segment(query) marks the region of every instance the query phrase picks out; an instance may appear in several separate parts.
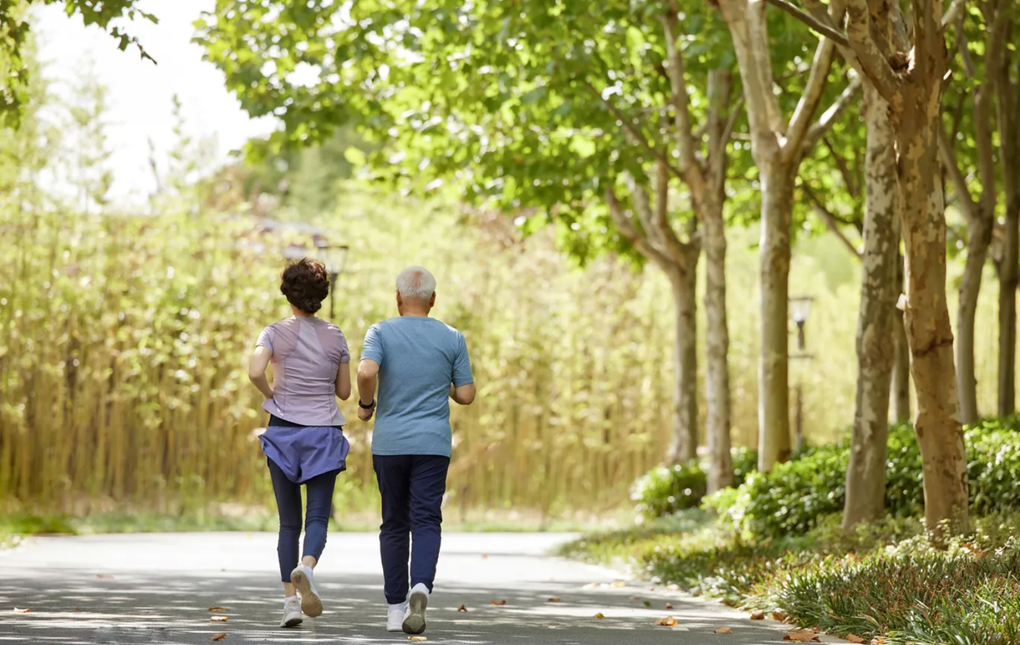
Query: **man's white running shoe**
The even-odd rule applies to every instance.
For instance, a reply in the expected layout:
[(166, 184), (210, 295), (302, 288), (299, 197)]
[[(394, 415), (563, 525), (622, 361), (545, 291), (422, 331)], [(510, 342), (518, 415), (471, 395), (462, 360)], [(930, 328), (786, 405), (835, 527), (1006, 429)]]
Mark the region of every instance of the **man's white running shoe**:
[(323, 608), (321, 599), (316, 590), (314, 585), (312, 568), (302, 565), (294, 569), (291, 574), (291, 581), (295, 586), (301, 598), (301, 609), (304, 614), (310, 617), (316, 617), (321, 616)]
[(280, 626), (287, 628), (294, 627), (300, 625), (303, 621), (299, 598), (296, 595), (285, 599), (283, 617)]
[(424, 632), (426, 628), (425, 614), (428, 604), (429, 592), (427, 587), (422, 583), (418, 583), (411, 591), (408, 601), (408, 608), (402, 624), (403, 631), (407, 634), (420, 634)]
[(387, 623), (387, 632), (402, 632), (403, 628), (403, 622), (407, 612), (407, 602), (396, 605), (390, 605), (388, 610)]

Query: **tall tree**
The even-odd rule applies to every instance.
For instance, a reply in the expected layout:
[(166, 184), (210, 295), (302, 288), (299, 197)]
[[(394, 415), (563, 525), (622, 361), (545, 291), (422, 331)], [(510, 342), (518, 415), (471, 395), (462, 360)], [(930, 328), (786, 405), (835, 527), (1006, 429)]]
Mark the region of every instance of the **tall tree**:
[[(280, 140), (308, 142), (323, 138), (334, 128), (347, 123), (391, 144), (374, 156), (392, 177), (430, 187), (452, 180), (462, 186), (466, 197), (530, 216), (522, 223), (529, 231), (549, 222), (557, 227), (563, 247), (581, 259), (605, 251), (633, 250), (660, 269), (670, 280), (677, 321), (676, 350), (677, 392), (671, 460), (693, 459), (698, 439), (695, 277), (702, 247), (708, 258), (706, 308), (710, 322), (707, 397), (714, 487), (729, 484), (729, 415), (723, 221), (728, 139), (737, 122), (731, 99), (726, 33), (707, 7), (666, 2), (551, 3), (532, 0), (512, 6), (502, 2), (356, 3), (346, 15), (332, 2), (295, 7), (283, 2), (223, 2), (201, 24), (199, 38), (251, 115), (275, 114), (285, 123)], [(291, 74), (299, 64), (316, 70), (316, 81), (296, 83)]]
[[(941, 99), (948, 66), (944, 27), (953, 21), (950, 13), (945, 21), (940, 0), (911, 0), (908, 51), (898, 46), (896, 25), (906, 23), (900, 4), (847, 0), (845, 34), (830, 14), (830, 8), (816, 0), (806, 0), (807, 17), (829, 38), (846, 46), (849, 59), (889, 105), (889, 114), (896, 136), (897, 167), (906, 255), (905, 327), (912, 357), (911, 366), (917, 397), (915, 428), (922, 454), (926, 520), (931, 530), (959, 532), (969, 528), (967, 467), (962, 428), (957, 418), (956, 373), (953, 352), (953, 340), (946, 295), (946, 224), (938, 141), (941, 130)], [(956, 2), (952, 11), (960, 10), (963, 2)]]
[[(858, 88), (852, 84), (815, 124), (815, 116), (824, 96), (834, 55), (834, 45), (826, 39), (819, 40), (803, 92), (788, 123), (783, 117), (774, 91), (775, 83), (764, 2), (760, 0), (720, 0), (719, 5), (731, 34), (739, 65), (751, 135), (751, 150), (758, 169), (761, 186), (761, 348), (759, 362), (759, 470), (769, 471), (775, 463), (789, 459), (791, 451), (788, 374), (788, 293), (791, 252), (791, 216), (798, 170), (805, 153), (826, 130)], [(841, 0), (835, 0), (831, 5), (834, 17), (842, 16)]]
[[(955, 33), (958, 57), (966, 74), (966, 81), (956, 83), (957, 100), (949, 96), (947, 102), (956, 106), (953, 110), (945, 110), (950, 132), (941, 127), (938, 132), (940, 154), (966, 223), (966, 262), (963, 277), (960, 284), (956, 331), (956, 354), (960, 421), (965, 424), (975, 423), (979, 419), (974, 349), (976, 317), (979, 294), (995, 226), (997, 202), (995, 144), (993, 137), (995, 90), (993, 71), (1000, 66), (1005, 55), (1008, 24), (995, 16), (1005, 2), (987, 0), (978, 4), (984, 24), (977, 26), (969, 35), (963, 12), (957, 14)], [(976, 64), (971, 41), (976, 34), (980, 39), (979, 48), (985, 53)], [(973, 157), (976, 167), (975, 180), (970, 182), (965, 162)], [(957, 154), (960, 148), (965, 149), (966, 157)]]

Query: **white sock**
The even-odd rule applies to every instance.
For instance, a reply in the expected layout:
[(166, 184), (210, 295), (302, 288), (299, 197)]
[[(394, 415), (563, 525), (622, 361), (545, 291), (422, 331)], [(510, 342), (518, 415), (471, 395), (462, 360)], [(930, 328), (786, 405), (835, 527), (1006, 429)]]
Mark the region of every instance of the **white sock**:
[(299, 597), (296, 595), (292, 595), (294, 596), (285, 597), (284, 602), (286, 603), (285, 604), (293, 600), (295, 600)]
[(389, 604), (389, 609), (392, 610), (405, 610), (407, 606), (407, 602), (402, 602), (404, 603), (393, 604)]

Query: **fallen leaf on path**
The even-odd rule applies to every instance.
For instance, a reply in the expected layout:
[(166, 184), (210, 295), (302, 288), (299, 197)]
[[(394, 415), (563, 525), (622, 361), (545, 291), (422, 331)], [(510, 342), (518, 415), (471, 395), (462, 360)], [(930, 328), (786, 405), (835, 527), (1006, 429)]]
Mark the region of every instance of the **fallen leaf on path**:
[(864, 638), (857, 636), (854, 634), (847, 634), (846, 638), (849, 642), (857, 644), (862, 644), (868, 642)]
[(786, 622), (787, 616), (782, 613), (777, 611), (772, 613), (772, 618), (779, 622)]
[(667, 586), (667, 590), (672, 591), (678, 591), (680, 587), (676, 584), (671, 584)]
[(13, 612), (18, 613), (29, 613), (32, 611), (28, 608), (24, 609), (14, 608)]
[(879, 636), (872, 639), (870, 645), (884, 645), (885, 641), (884, 637)]
[(596, 589), (601, 587), (601, 583), (593, 582), (583, 586), (584, 589)]
[(82, 611), (80, 607), (76, 607), (75, 610), (75, 612), (80, 612)]
[(643, 604), (646, 608), (650, 608), (652, 603), (648, 600), (644, 600)]
[(429, 640), (426, 638), (428, 637), (420, 636), (409, 636), (408, 639), (410, 641), (420, 642)]
[(558, 597), (552, 597), (548, 599), (548, 602), (553, 603), (557, 603), (562, 602), (560, 598)]
[(596, 614), (595, 614), (593, 618), (600, 620), (604, 619), (606, 617), (600, 612)]
[(481, 558), (484, 560), (484, 559), (488, 559), (488, 554), (482, 554)]
[(674, 609), (674, 607), (672, 603), (667, 602), (665, 605), (665, 609)]
[(229, 611), (226, 608), (222, 607), (210, 607), (207, 611), (214, 612), (225, 612)]
[(758, 610), (753, 612), (750, 616), (751, 620), (764, 620), (765, 616), (765, 612), (761, 610)]
[(786, 633), (784, 636), (784, 641), (801, 642), (820, 642), (818, 637), (814, 632), (807, 630), (797, 630)]
[(626, 587), (626, 583), (622, 581), (617, 581), (613, 583), (612, 582), (612, 587), (615, 588), (622, 588)]
[(491, 605), (496, 606), (504, 606), (507, 604), (507, 600), (497, 600), (491, 602)]
[(727, 627), (723, 627), (715, 630), (716, 635), (717, 634), (731, 634), (733, 633), (731, 629)]
[(213, 616), (209, 619), (213, 622), (228, 622), (229, 618), (226, 616)]
[(653, 623), (657, 626), (662, 626), (671, 627), (677, 625), (677, 621), (673, 616), (668, 616), (658, 620)]
[(636, 595), (634, 595), (630, 597), (630, 600), (634, 601), (639, 600), (641, 600), (641, 597)]
[(466, 604), (461, 604), (457, 610), (459, 612), (468, 612), (468, 610), (465, 605)]
[(97, 579), (114, 579), (114, 576), (107, 574), (100, 574), (96, 575)]
[(226, 637), (226, 633), (218, 633), (213, 636), (211, 640), (214, 641), (221, 641), (225, 639)]

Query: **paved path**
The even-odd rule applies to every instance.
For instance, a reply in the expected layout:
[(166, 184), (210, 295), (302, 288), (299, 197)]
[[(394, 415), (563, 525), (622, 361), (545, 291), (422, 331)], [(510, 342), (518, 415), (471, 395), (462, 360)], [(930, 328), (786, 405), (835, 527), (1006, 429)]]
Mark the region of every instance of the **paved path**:
[[(0, 552), (0, 642), (56, 643), (208, 643), (219, 632), (226, 632), (225, 643), (408, 643), (406, 635), (385, 633), (377, 536), (367, 534), (332, 534), (317, 575), (317, 585), (327, 604), (324, 616), (291, 630), (277, 629), (282, 603), (275, 576), (275, 534), (207, 533), (34, 538), (17, 549)], [(657, 644), (759, 645), (782, 642), (782, 627), (772, 622), (753, 622), (726, 607), (639, 585), (619, 586), (620, 573), (547, 556), (548, 550), (570, 536), (542, 534), (455, 534), (445, 536), (436, 589), (429, 611), (428, 642), (477, 645), (510, 643), (580, 645)], [(673, 614), (680, 623), (672, 628), (654, 626), (654, 620)], [(211, 623), (213, 615), (226, 615), (230, 622)], [(732, 636), (713, 633), (719, 627), (731, 627)], [(227, 607), (227, 614), (211, 614), (209, 607)], [(468, 613), (457, 611), (463, 603)]]

